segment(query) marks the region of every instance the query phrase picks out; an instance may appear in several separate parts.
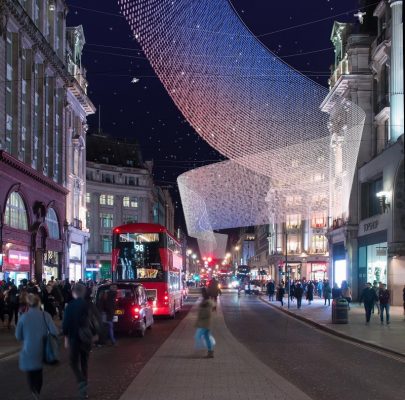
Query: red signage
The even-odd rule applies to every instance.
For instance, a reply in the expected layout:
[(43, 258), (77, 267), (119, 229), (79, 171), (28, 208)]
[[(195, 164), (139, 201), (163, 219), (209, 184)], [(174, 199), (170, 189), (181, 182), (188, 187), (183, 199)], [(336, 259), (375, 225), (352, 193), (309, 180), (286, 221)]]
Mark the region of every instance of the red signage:
[(20, 271), (25, 271), (30, 272), (30, 259), (29, 252), (25, 251), (13, 250), (10, 249), (6, 254), (4, 258), (4, 268), (6, 269)]

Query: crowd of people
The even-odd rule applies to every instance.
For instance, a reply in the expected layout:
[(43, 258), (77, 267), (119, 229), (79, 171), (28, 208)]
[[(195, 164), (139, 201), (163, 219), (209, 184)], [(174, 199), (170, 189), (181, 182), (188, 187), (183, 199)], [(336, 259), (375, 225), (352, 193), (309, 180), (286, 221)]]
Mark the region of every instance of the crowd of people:
[[(92, 301), (97, 284), (93, 281), (84, 282), (80, 280), (76, 282), (67, 280), (61, 281), (52, 277), (48, 282), (23, 279), (18, 286), (10, 279), (0, 281), (0, 318), (5, 326), (9, 329), (14, 325), (16, 339), (22, 342), (19, 361), (20, 369), (26, 373), (30, 390), (34, 399), (38, 399), (42, 388), (42, 374), (44, 362), (45, 344), (44, 339), (49, 333), (63, 339), (65, 348), (69, 351), (69, 364), (77, 380), (79, 397), (83, 399), (87, 398), (88, 372), (88, 361), (91, 348), (95, 345), (105, 344), (104, 339), (103, 325), (109, 326), (108, 322), (114, 311), (114, 298), (100, 299), (97, 305)], [(111, 328), (107, 334), (112, 344), (117, 344)], [(61, 321), (59, 329), (54, 322), (57, 318)]]

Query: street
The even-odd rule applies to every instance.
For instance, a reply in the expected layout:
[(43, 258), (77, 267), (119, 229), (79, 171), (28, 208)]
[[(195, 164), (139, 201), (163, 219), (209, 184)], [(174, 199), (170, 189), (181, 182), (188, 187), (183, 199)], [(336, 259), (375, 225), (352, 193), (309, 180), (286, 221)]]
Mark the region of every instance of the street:
[(226, 323), (232, 334), (258, 358), (276, 372), (299, 388), (315, 400), (332, 399), (405, 399), (405, 389), (403, 378), (405, 371), (405, 360), (400, 361), (372, 350), (347, 342), (319, 331), (272, 308), (255, 296), (246, 296), (242, 294), (239, 299), (235, 293), (226, 293), (221, 298), (221, 304)]
[[(314, 400), (333, 399), (405, 399), (405, 389), (402, 380), (405, 370), (405, 360), (387, 355), (324, 333), (274, 309), (254, 295), (238, 297), (236, 291), (225, 290), (220, 299), (220, 307), (226, 326), (218, 325), (222, 319), (215, 318), (213, 334), (218, 336), (218, 354), (212, 367), (207, 370), (199, 366), (211, 361), (200, 359), (204, 363), (199, 365), (192, 352), (192, 333), (179, 326), (186, 316), (189, 329), (193, 330), (195, 314), (189, 312), (195, 302), (196, 296), (191, 297), (181, 313), (174, 319), (158, 319), (143, 339), (120, 336), (118, 348), (108, 346), (93, 349), (90, 360), (90, 398), (105, 400), (131, 397), (131, 390), (126, 393), (128, 387), (135, 387), (139, 390), (152, 390), (144, 377), (136, 378), (148, 361), (152, 359), (163, 368), (161, 372), (171, 371), (176, 377), (188, 362), (189, 375), (202, 382), (210, 382), (215, 374), (226, 372), (226, 382), (219, 378), (226, 390), (236, 376), (235, 369), (224, 368), (229, 362), (223, 341), (221, 330), (229, 331), (236, 340), (241, 352), (248, 352), (253, 363), (257, 360), (269, 368), (266, 376), (273, 375), (297, 390)], [(76, 399), (76, 388), (73, 376), (66, 360), (66, 353), (64, 350), (61, 365), (45, 368), (45, 381), (42, 399)], [(0, 392), (9, 394), (6, 399), (26, 400), (30, 398), (24, 375), (18, 369), (18, 357), (14, 355), (0, 361)], [(171, 398), (182, 398), (193, 386), (180, 377), (184, 384), (167, 388)], [(241, 385), (247, 392), (263, 390), (263, 387), (250, 387), (255, 372), (243, 365), (238, 367), (246, 377), (246, 384)], [(169, 337), (171, 341), (182, 339), (180, 347), (169, 346), (170, 356), (153, 356)], [(168, 377), (160, 376), (156, 380), (156, 390), (167, 383)], [(269, 399), (275, 388), (269, 387)], [(199, 396), (204, 396), (204, 389), (200, 390)], [(197, 367), (198, 375), (192, 372)], [(267, 372), (261, 368), (260, 374)]]
[[(147, 331), (144, 338), (122, 336), (118, 336), (118, 347), (104, 346), (100, 348), (94, 348), (90, 356), (89, 374), (91, 383), (91, 387), (89, 391), (91, 398), (101, 400), (111, 400), (119, 398), (126, 388), (146, 363), (187, 314), (191, 307), (192, 299), (174, 319), (161, 318), (156, 319), (152, 329)], [(40, 399), (65, 400), (77, 398), (77, 390), (75, 380), (67, 361), (67, 352), (63, 349), (61, 363), (57, 366), (45, 367), (43, 393)], [(0, 361), (0, 388), (1, 398), (5, 400), (19, 400), (32, 399), (24, 375), (18, 368), (18, 355), (13, 355)]]

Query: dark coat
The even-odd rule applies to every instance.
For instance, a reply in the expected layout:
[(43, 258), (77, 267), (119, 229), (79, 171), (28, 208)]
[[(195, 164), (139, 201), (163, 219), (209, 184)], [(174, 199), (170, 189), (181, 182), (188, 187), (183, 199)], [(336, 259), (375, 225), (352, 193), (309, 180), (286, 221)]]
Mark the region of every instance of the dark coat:
[(371, 305), (378, 301), (378, 298), (375, 292), (372, 288), (367, 287), (363, 289), (360, 299), (360, 302), (364, 302), (365, 305)]
[(79, 328), (84, 326), (88, 323), (89, 319), (88, 312), (88, 306), (84, 299), (79, 298), (71, 301), (65, 310), (62, 326), (63, 334), (69, 338), (69, 341), (75, 343), (80, 342), (79, 333)]
[(266, 286), (268, 296), (269, 295), (274, 295), (275, 291), (275, 286), (274, 282), (268, 282)]
[(19, 318), (15, 334), (17, 340), (22, 341), (23, 345), (20, 352), (19, 363), (20, 369), (23, 371), (29, 371), (38, 370), (43, 368), (43, 352), (44, 338), (47, 333), (47, 326), (52, 334), (57, 335), (58, 331), (49, 313), (43, 311), (39, 308), (31, 308)]
[(297, 299), (302, 298), (303, 294), (303, 290), (302, 286), (298, 286), (298, 284), (295, 288), (294, 294)]

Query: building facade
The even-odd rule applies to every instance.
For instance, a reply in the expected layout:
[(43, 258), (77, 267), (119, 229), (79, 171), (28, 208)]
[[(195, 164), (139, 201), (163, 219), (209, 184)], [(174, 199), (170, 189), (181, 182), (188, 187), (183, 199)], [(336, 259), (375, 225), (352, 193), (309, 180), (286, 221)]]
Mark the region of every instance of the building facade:
[(67, 45), (66, 52), (66, 60), (70, 76), (74, 76), (79, 85), (67, 87), (65, 110), (66, 142), (66, 162), (65, 185), (68, 191), (66, 202), (65, 242), (66, 248), (65, 253), (66, 277), (73, 281), (83, 278), (85, 268), (90, 234), (86, 224), (86, 148), (87, 116), (95, 112), (95, 108), (87, 96), (87, 88), (86, 71), (82, 65), (81, 61), (83, 48), (86, 43), (82, 26), (66, 28)]
[(331, 130), (340, 129), (338, 122), (333, 120), (334, 104), (332, 98), (333, 94), (337, 93), (359, 105), (367, 114), (357, 164), (358, 166), (351, 192), (348, 215), (334, 216), (333, 224), (328, 234), (332, 259), (329, 272), (334, 282), (350, 281), (355, 299), (359, 295), (366, 282), (387, 283), (392, 293), (392, 302), (396, 305), (402, 304), (402, 290), (405, 280), (405, 229), (403, 119), (403, 62), (402, 1), (381, 1), (372, 9), (373, 13), (368, 11), (362, 23), (352, 24), (335, 22), (331, 38), (336, 50), (335, 68), (330, 80), (330, 91), (321, 108), (331, 114)]
[(143, 163), (137, 142), (124, 141), (113, 139), (104, 135), (87, 135), (87, 163), (86, 174), (87, 182), (86, 205), (86, 225), (91, 233), (87, 257), (86, 278), (109, 278), (111, 265), (112, 235), (112, 227), (127, 223), (159, 223), (168, 227), (170, 231), (174, 234), (174, 213), (168, 215), (167, 210), (173, 211), (173, 207), (169, 193), (154, 186), (152, 175), (152, 162)]
[(66, 5), (64, 0), (5, 0), (0, 3), (0, 81), (3, 89), (0, 93), (0, 149), (1, 153), (0, 184), (0, 263), (2, 276), (17, 279), (26, 278), (47, 279), (51, 276), (63, 278), (65, 273), (66, 232), (67, 176), (66, 162), (69, 143), (66, 125), (66, 108), (68, 92), (81, 92), (81, 86), (74, 75), (69, 73), (66, 55)]

